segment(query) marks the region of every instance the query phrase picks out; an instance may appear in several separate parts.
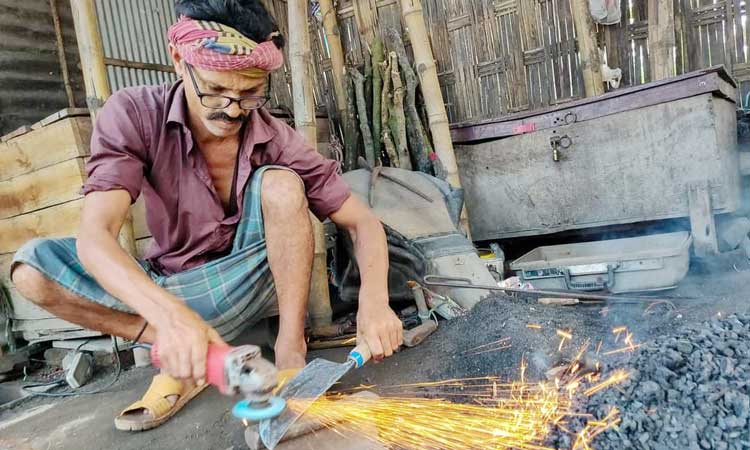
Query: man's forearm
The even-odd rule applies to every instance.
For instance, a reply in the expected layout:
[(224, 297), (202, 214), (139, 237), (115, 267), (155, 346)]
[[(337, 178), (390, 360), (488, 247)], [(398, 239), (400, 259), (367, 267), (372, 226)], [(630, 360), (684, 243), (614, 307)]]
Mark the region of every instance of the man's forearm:
[[(361, 290), (369, 291), (387, 290), (388, 262), (388, 247), (384, 229), (375, 215), (359, 222), (350, 233), (354, 244), (355, 255), (359, 269), (361, 281)], [(387, 295), (365, 296), (369, 299), (389, 299)]]
[(132, 308), (151, 324), (157, 325), (167, 319), (173, 311), (181, 306), (181, 301), (153, 282), (133, 258), (129, 256), (112, 235), (103, 231), (95, 232), (83, 229), (77, 243), (78, 254), (84, 267), (106, 291)]

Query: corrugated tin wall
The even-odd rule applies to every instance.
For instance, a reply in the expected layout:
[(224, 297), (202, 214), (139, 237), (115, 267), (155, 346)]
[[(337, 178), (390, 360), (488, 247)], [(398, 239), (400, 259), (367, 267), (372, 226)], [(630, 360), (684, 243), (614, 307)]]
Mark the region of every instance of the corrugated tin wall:
[[(56, 38), (49, 0), (0, 0), (0, 136), (24, 125), (30, 125), (51, 114), (69, 106), (57, 53)], [(76, 106), (85, 107), (85, 95), (73, 22), (68, 0), (58, 0), (57, 5), (62, 27), (66, 54)]]
[(162, 84), (176, 81), (176, 76), (172, 71), (167, 45), (167, 29), (175, 21), (174, 0), (142, 0), (134, 1), (112, 0), (97, 0), (96, 4), (100, 30), (102, 38), (110, 83), (113, 92), (128, 86)]

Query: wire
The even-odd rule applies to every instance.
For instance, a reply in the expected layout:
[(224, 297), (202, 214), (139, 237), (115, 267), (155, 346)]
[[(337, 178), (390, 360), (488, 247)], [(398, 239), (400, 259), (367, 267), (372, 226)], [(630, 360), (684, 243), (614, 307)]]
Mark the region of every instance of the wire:
[[(111, 336), (114, 351), (116, 359), (116, 371), (114, 377), (103, 387), (90, 391), (58, 392), (60, 393), (36, 392), (29, 389), (39, 387), (45, 387), (55, 385), (61, 385), (66, 382), (64, 378), (52, 382), (22, 386), (22, 390), (34, 396), (49, 397), (53, 397), (57, 398), (62, 397), (73, 397), (83, 395), (92, 395), (101, 393), (112, 387), (119, 378), (122, 371), (122, 366), (119, 353), (119, 349), (116, 337)], [(76, 351), (82, 347), (87, 342), (85, 342), (77, 347)]]
[(148, 344), (145, 343), (141, 344), (135, 344), (131, 345), (124, 350), (128, 350), (138, 348), (143, 348), (149, 350), (151, 350), (152, 346), (152, 344)]
[(92, 338), (89, 338), (79, 345), (74, 349), (74, 353), (78, 353), (80, 350), (82, 348), (92, 340)]

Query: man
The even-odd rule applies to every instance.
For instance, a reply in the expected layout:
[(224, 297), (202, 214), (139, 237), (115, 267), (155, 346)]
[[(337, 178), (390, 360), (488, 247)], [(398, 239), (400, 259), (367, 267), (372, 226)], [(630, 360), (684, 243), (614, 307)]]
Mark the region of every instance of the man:
[[(283, 65), (283, 38), (273, 20), (257, 0), (208, 1), (181, 0), (176, 3), (180, 20), (169, 29), (170, 52), (179, 81), (172, 86), (126, 88), (111, 97), (98, 115), (92, 141), (79, 238), (33, 240), (16, 253), (11, 276), (18, 290), (27, 298), (61, 318), (106, 333), (158, 344), (163, 368), (142, 399), (129, 407), (114, 420), (119, 430), (143, 430), (159, 426), (204, 388), (206, 346), (232, 338), (278, 305), (279, 331), (275, 346), (275, 362), (279, 369), (297, 369), (305, 365), (306, 346), (304, 330), (314, 245), (308, 207), (320, 218), (328, 217), (351, 234), (362, 275), (357, 322), (360, 338), (368, 344), (376, 360), (390, 355), (402, 343), (401, 323), (388, 305), (387, 272), (387, 245), (383, 228), (374, 214), (352, 195), (333, 161), (323, 159), (291, 128), (265, 111), (269, 73)], [(136, 262), (119, 245), (116, 238), (132, 203), (143, 193), (146, 200), (148, 226), (156, 241), (144, 261)]]

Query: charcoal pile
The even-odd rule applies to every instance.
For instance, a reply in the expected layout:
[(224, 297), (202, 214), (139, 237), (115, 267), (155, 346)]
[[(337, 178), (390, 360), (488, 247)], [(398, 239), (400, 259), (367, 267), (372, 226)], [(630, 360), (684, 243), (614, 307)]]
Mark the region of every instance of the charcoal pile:
[[(621, 412), (622, 421), (618, 429), (609, 430), (597, 438), (594, 445), (599, 450), (628, 448), (639, 449), (687, 449), (691, 450), (712, 449), (750, 449), (750, 315), (734, 315), (725, 319), (687, 326), (645, 345), (624, 364), (632, 370), (632, 375), (628, 381), (618, 387), (604, 391), (589, 398), (582, 399), (581, 409), (601, 417), (615, 405)], [(561, 448), (571, 448), (567, 442), (558, 442)], [(570, 440), (559, 435), (559, 441)]]

